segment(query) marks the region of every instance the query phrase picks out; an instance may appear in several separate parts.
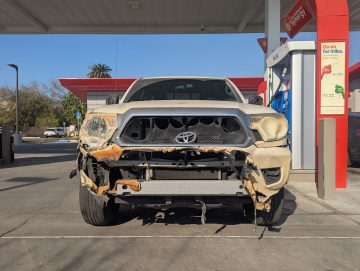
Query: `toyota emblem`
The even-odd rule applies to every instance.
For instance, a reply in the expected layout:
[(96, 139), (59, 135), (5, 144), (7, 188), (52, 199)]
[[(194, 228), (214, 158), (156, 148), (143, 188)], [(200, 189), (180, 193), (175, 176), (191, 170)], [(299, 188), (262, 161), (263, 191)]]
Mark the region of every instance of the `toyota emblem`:
[(196, 140), (196, 134), (192, 132), (184, 132), (179, 134), (175, 137), (175, 141), (178, 143), (183, 144), (187, 144), (194, 143)]

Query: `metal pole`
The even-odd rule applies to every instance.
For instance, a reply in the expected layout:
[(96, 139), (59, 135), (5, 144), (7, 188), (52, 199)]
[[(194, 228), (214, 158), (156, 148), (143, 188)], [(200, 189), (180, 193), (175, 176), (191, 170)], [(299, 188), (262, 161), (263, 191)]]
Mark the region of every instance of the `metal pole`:
[(16, 133), (14, 134), (18, 135), (19, 133), (19, 123), (18, 118), (19, 108), (18, 101), (19, 95), (18, 91), (19, 89), (19, 85), (18, 66), (15, 64), (8, 64), (8, 65), (16, 70), (16, 125)]
[(19, 102), (18, 104), (19, 98), (19, 78), (18, 74), (19, 74), (18, 68), (16, 65), (16, 134), (19, 134)]
[(280, 31), (281, 33), (280, 24), (280, 20), (281, 16), (280, 12), (281, 6), (281, 1), (279, 0), (269, 0), (265, 1), (265, 35), (267, 39), (267, 48), (268, 48), (267, 52), (266, 57), (268, 56), (276, 49), (280, 46)]

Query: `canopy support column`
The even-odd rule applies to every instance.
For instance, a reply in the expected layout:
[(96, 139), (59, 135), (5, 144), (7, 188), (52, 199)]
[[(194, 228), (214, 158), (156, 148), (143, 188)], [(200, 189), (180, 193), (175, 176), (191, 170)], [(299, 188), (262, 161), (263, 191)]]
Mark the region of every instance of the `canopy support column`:
[[(347, 180), (348, 122), (348, 84), (349, 46), (349, 13), (347, 0), (314, 0), (316, 8), (317, 22), (317, 53), (316, 76), (316, 147), (318, 151), (318, 133), (319, 121), (324, 118), (332, 118), (336, 119), (336, 188), (345, 188)], [(320, 162), (317, 155), (317, 163)]]
[(265, 0), (265, 36), (267, 39), (267, 46), (268, 48), (266, 57), (269, 55), (276, 49), (280, 46), (280, 17), (281, 19), (280, 10), (280, 0)]

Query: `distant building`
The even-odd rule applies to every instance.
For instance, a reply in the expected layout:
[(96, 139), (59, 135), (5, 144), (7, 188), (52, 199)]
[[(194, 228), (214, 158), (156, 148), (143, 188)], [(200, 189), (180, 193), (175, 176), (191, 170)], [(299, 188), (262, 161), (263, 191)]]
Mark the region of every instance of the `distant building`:
[[(63, 78), (59, 80), (61, 84), (84, 102), (86, 102), (88, 111), (89, 111), (97, 107), (105, 106), (107, 98), (112, 96), (114, 97), (118, 96), (122, 97), (125, 92), (128, 88), (136, 79), (134, 78), (110, 78), (112, 79), (104, 78), (99, 79), (95, 78)], [(242, 92), (246, 99), (247, 98), (253, 95), (257, 95), (257, 91), (258, 87), (263, 80), (263, 77), (252, 77), (250, 78), (229, 78)]]

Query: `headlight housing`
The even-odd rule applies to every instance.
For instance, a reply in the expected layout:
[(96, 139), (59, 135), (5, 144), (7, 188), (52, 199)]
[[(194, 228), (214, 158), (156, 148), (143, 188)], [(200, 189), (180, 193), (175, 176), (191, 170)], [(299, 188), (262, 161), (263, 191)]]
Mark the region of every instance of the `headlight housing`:
[(117, 114), (107, 114), (95, 113), (87, 114), (81, 127), (80, 134), (80, 141), (84, 144), (88, 145), (90, 149), (97, 149), (102, 147), (107, 146), (113, 135), (118, 127)]
[(262, 137), (263, 141), (268, 142), (275, 141), (283, 139), (287, 136), (288, 128), (288, 124), (287, 120), (284, 115), (276, 114), (271, 115), (255, 116), (251, 117), (250, 129), (257, 130), (261, 137)]

